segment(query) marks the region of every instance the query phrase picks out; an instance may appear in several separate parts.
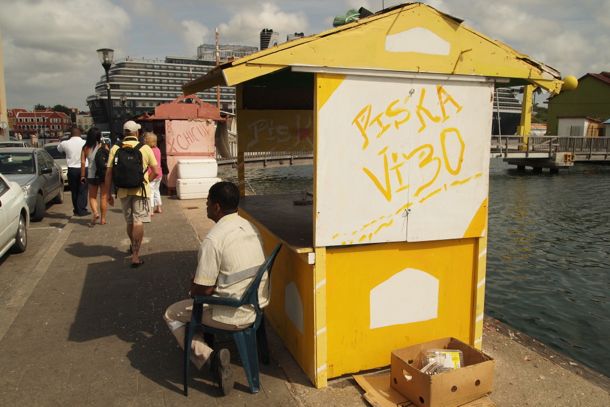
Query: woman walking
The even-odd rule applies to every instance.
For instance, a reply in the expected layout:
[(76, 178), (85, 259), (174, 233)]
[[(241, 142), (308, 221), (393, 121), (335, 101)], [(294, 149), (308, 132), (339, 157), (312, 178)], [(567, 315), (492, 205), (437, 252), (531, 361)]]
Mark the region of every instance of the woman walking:
[[(151, 148), (158, 163), (159, 173), (158, 177), (153, 180), (149, 180), (150, 190), (151, 190), (150, 203), (150, 211), (151, 217), (155, 213), (162, 213), (162, 203), (160, 191), (160, 185), (162, 177), (161, 154), (160, 150), (157, 146), (157, 136), (152, 132), (146, 132), (144, 135), (144, 142)], [(149, 177), (151, 171), (149, 168)]]
[[(93, 227), (99, 218), (101, 226), (106, 224), (107, 202), (107, 195), (104, 188), (105, 160), (100, 161), (100, 157), (108, 157), (107, 153), (108, 149), (106, 145), (101, 142), (102, 133), (98, 128), (94, 127), (87, 132), (87, 137), (81, 153), (81, 182), (88, 182), (88, 187), (89, 203), (93, 216), (89, 227)], [(99, 150), (106, 150), (101, 152), (96, 161), (96, 156)], [(100, 194), (100, 204), (98, 208), (98, 190)]]

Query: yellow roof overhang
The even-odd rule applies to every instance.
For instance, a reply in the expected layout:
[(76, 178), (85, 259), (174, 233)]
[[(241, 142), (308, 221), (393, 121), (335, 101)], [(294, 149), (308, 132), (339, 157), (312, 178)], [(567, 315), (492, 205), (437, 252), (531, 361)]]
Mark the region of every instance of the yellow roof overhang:
[(218, 66), (207, 74), (184, 85), (184, 94), (190, 94), (218, 85), (233, 86), (289, 67), (302, 66), (354, 69), (364, 69), (474, 76), (493, 78), (505, 78), (516, 84), (532, 84), (558, 94), (563, 83), (559, 72), (520, 53), (500, 42), (489, 38), (467, 27), (457, 18), (444, 14), (429, 6), (419, 3), (412, 3), (382, 12), (356, 22), (344, 25), (319, 34), (284, 43), (279, 45)]

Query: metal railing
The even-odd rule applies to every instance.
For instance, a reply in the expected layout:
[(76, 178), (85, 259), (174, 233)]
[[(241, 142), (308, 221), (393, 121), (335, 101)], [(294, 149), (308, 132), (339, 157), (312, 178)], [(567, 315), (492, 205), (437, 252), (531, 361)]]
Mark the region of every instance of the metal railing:
[[(610, 160), (610, 138), (603, 137), (595, 138), (585, 137), (543, 136), (530, 136), (525, 143), (521, 136), (491, 136), (491, 153), (499, 156), (508, 157), (512, 154), (520, 154), (526, 157), (535, 152), (538, 157), (542, 152), (551, 157), (560, 152), (571, 152), (575, 160), (585, 161), (590, 160)], [(270, 152), (245, 152), (244, 157), (246, 163), (261, 163), (266, 166), (268, 162), (283, 162), (288, 161), (290, 165), (296, 160), (313, 159), (313, 151), (272, 151)], [(217, 154), (218, 165), (237, 163), (237, 150), (236, 146), (230, 146), (231, 157), (225, 157)]]
[[(244, 161), (247, 163), (258, 163), (265, 166), (270, 162), (278, 162), (292, 164), (297, 160), (306, 160), (313, 159), (313, 151), (271, 151), (269, 152), (244, 152)], [(217, 155), (217, 161), (219, 165), (233, 164), (237, 164), (237, 156), (228, 157), (224, 157), (218, 154)], [(231, 150), (232, 154), (233, 150)]]
[(581, 137), (560, 137), (558, 141), (560, 151), (571, 152), (576, 159), (585, 160), (608, 160), (610, 156), (610, 138), (602, 137), (585, 138)]
[(558, 152), (571, 152), (576, 159), (583, 160), (608, 160), (610, 157), (610, 138), (602, 137), (597, 138), (583, 137), (545, 136), (530, 136), (524, 144), (521, 136), (492, 136), (491, 143), (491, 153), (501, 155), (506, 157), (511, 153), (525, 153), (526, 157), (530, 153), (548, 153), (549, 157)]

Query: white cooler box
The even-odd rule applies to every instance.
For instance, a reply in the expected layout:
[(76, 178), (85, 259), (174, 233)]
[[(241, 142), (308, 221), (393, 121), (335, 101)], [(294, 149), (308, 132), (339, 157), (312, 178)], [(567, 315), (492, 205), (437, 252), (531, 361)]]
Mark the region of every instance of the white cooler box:
[(178, 174), (177, 172), (178, 179), (196, 179), (217, 177), (218, 173), (218, 166), (215, 158), (197, 158), (195, 159), (179, 159), (178, 162)]
[(216, 177), (210, 177), (208, 178), (186, 179), (179, 178), (177, 181), (176, 190), (178, 199), (192, 199), (207, 198), (210, 187), (216, 183), (221, 181), (221, 179)]

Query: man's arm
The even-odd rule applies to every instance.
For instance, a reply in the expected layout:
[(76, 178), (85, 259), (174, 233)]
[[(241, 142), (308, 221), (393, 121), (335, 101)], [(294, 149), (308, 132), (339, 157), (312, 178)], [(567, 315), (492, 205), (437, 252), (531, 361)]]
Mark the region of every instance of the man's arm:
[(198, 296), (211, 296), (215, 290), (215, 286), (206, 286), (197, 284), (193, 282), (192, 281), (190, 292), (189, 290), (189, 294), (191, 297)]
[(151, 148), (147, 146), (145, 147), (148, 147), (148, 151), (147, 156), (148, 154), (147, 171), (149, 168), (151, 172), (149, 174), (148, 178), (149, 182), (157, 178), (157, 177), (160, 173), (160, 171), (159, 167), (161, 163), (157, 161)]
[(81, 164), (81, 182), (82, 180), (82, 179), (87, 177), (86, 166), (86, 161), (87, 159), (85, 154), (85, 150), (84, 147), (81, 151), (81, 156), (80, 160)]
[(64, 153), (63, 142), (60, 142), (58, 146), (57, 145), (57, 149), (60, 153)]
[(149, 175), (149, 181), (155, 180), (160, 173), (159, 166), (157, 165), (158, 166), (154, 166), (148, 167), (151, 169), (151, 173)]
[(106, 171), (104, 183), (104, 187), (107, 198), (108, 203), (112, 206), (114, 206), (114, 198), (111, 193), (110, 188), (111, 190), (112, 178), (112, 167), (108, 166)]
[(201, 244), (198, 256), (198, 263), (195, 275), (192, 281), (189, 296), (193, 296), (202, 295), (209, 296), (214, 293), (216, 286), (216, 282), (220, 268), (220, 255), (209, 238), (205, 238)]

